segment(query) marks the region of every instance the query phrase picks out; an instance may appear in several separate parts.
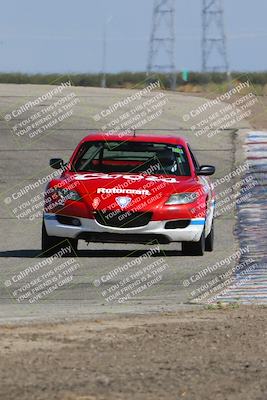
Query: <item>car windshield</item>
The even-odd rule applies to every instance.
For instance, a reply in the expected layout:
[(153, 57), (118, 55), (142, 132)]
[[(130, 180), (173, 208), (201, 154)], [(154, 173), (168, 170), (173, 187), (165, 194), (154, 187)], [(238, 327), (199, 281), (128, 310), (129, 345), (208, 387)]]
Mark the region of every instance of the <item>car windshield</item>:
[(161, 143), (138, 142), (120, 141), (94, 141), (84, 143), (79, 150), (72, 165), (72, 171), (87, 172), (116, 173), (128, 173), (157, 174), (163, 174), (183, 176), (190, 176), (190, 169), (187, 156), (184, 148), (180, 145), (173, 145)]

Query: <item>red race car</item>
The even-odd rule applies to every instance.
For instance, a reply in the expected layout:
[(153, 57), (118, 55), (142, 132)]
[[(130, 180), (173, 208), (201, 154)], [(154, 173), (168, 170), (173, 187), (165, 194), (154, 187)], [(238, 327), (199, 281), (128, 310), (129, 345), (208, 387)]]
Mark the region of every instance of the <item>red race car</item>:
[(89, 242), (132, 243), (150, 244), (153, 240), (164, 245), (173, 242), (182, 242), (182, 252), (186, 255), (203, 255), (204, 251), (213, 251), (214, 231), (213, 222), (215, 197), (211, 182), (206, 176), (214, 174), (215, 167), (208, 165), (200, 166), (186, 140), (180, 137), (142, 134), (134, 135), (98, 133), (87, 136), (79, 143), (67, 165), (62, 159), (56, 158), (50, 160), (50, 166), (56, 169), (62, 169), (61, 175), (49, 182), (46, 189), (43, 225), (42, 230), (42, 250), (52, 252), (67, 238), (71, 244), (75, 253), (79, 239)]

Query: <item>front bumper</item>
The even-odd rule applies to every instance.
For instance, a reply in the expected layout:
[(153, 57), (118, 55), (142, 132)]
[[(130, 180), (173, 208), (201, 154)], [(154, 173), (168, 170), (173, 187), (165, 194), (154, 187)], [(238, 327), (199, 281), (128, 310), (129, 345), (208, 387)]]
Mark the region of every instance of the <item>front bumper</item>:
[(81, 226), (76, 226), (66, 225), (58, 222), (55, 214), (44, 214), (44, 220), (47, 233), (50, 236), (54, 236), (66, 238), (74, 238), (83, 239), (94, 242), (131, 242), (140, 243), (149, 242), (149, 240), (158, 238), (160, 243), (164, 243), (188, 241), (199, 241), (205, 225), (205, 218), (198, 218), (192, 219), (189, 225), (185, 228), (167, 229), (166, 230), (165, 225), (170, 220), (154, 221), (150, 221), (147, 225), (133, 228), (122, 228), (103, 226), (94, 219), (80, 218)]

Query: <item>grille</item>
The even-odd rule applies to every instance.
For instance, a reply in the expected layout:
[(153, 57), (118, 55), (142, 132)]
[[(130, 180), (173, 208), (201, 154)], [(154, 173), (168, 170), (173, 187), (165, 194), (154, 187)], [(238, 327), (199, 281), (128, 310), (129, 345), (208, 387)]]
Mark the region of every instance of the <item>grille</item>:
[(120, 211), (95, 211), (95, 218), (98, 223), (104, 226), (123, 228), (130, 228), (139, 227), (147, 225), (150, 221), (152, 217), (152, 212), (147, 212), (141, 213), (143, 212)]

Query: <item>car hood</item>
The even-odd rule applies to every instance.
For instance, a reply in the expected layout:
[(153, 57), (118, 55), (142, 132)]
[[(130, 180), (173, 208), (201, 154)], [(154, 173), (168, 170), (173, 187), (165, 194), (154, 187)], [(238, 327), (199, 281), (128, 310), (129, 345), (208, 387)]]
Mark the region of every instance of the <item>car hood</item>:
[(88, 205), (94, 209), (124, 209), (131, 210), (135, 209), (144, 211), (151, 210), (151, 207), (159, 207), (164, 204), (171, 194), (186, 192), (192, 192), (199, 189), (201, 183), (196, 179), (191, 177), (167, 175), (154, 175), (114, 174), (92, 173), (81, 173), (65, 172), (60, 181), (68, 182), (65, 186), (77, 191)]

